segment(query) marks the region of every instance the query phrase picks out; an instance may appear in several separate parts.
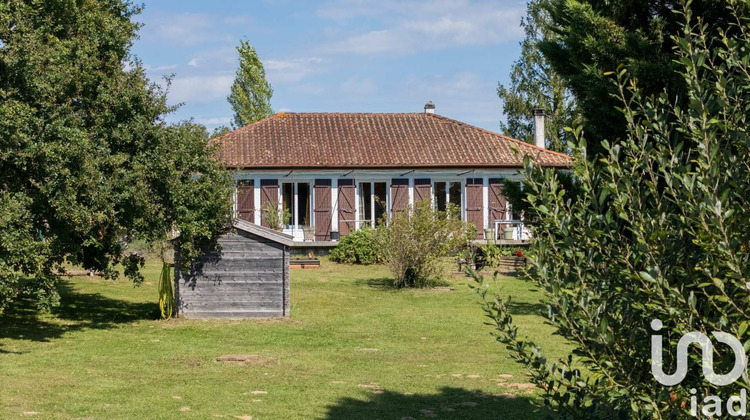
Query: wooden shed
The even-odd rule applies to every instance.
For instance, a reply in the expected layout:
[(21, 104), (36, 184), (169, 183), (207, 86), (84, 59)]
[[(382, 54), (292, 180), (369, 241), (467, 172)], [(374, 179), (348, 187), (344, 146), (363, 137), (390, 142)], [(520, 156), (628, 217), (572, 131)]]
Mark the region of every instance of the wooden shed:
[(184, 268), (177, 249), (175, 253), (175, 305), (177, 315), (189, 318), (231, 318), (280, 317), (289, 315), (289, 296), (290, 292), (289, 271), (289, 250), (292, 243), (292, 237), (274, 230), (241, 220), (234, 220), (231, 231), (218, 238), (222, 250), (206, 249), (192, 267)]

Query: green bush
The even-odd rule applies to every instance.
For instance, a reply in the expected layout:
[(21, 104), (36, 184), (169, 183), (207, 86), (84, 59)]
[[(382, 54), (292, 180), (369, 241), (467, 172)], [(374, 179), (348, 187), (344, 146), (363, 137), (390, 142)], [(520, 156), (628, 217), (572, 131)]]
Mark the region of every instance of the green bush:
[(369, 227), (364, 227), (342, 238), (337, 247), (332, 250), (330, 254), (330, 260), (339, 263), (358, 264), (367, 265), (381, 263), (385, 260), (382, 252), (376, 240), (376, 230)]
[[(750, 189), (750, 152), (747, 128), (750, 117), (750, 15), (745, 7), (736, 9), (737, 23), (724, 23), (720, 37), (707, 35), (701, 22), (691, 21), (688, 10), (682, 35), (674, 38), (676, 59), (681, 66), (689, 100), (678, 106), (670, 96), (646, 97), (624, 71), (617, 74), (628, 137), (603, 144), (606, 156), (590, 160), (580, 130), (574, 130), (576, 196), (573, 200), (555, 172), (530, 165), (527, 174), (528, 200), (539, 218), (529, 259), (535, 269), (528, 275), (545, 293), (549, 323), (573, 346), (570, 356), (559, 360), (546, 360), (544, 344), (523, 338), (506, 299), (488, 295), (486, 286), (478, 288), (487, 314), (493, 321), (496, 337), (519, 363), (525, 366), (550, 407), (562, 418), (585, 419), (638, 419), (727, 418), (713, 401), (726, 402), (750, 388), (746, 376), (726, 386), (716, 385), (700, 368), (729, 373), (738, 359), (731, 349), (711, 338), (715, 348), (705, 348), (714, 358), (705, 366), (697, 347), (688, 352), (687, 375), (675, 385), (663, 386), (651, 372), (656, 367), (670, 373), (676, 371), (677, 343), (691, 331), (712, 337), (715, 330), (731, 335), (750, 349), (750, 207), (747, 196)], [(663, 365), (652, 359), (652, 340), (662, 345)], [(698, 399), (698, 415), (691, 413), (692, 397)]]
[[(423, 200), (412, 209), (396, 214), (388, 223), (380, 228), (377, 237), (377, 242), (381, 243), (387, 263), (394, 276), (394, 284), (399, 287), (426, 287), (440, 279), (442, 268), (439, 263), (440, 259), (467, 247), (470, 239), (476, 237), (476, 229), (474, 225), (461, 220), (457, 217), (447, 217), (446, 213), (434, 209), (428, 200)], [(449, 209), (448, 214), (455, 214), (454, 209)]]

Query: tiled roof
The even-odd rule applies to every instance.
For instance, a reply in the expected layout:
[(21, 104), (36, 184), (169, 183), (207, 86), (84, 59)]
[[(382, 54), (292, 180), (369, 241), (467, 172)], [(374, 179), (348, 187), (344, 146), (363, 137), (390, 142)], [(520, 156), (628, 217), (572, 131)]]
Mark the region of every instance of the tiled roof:
[[(571, 165), (571, 157), (435, 114), (419, 113), (279, 113), (211, 140), (220, 144), (220, 158), (231, 168), (413, 168), (436, 167), (522, 167), (522, 155), (529, 154), (542, 166), (567, 167)], [(519, 151), (520, 155), (513, 153), (514, 148)]]

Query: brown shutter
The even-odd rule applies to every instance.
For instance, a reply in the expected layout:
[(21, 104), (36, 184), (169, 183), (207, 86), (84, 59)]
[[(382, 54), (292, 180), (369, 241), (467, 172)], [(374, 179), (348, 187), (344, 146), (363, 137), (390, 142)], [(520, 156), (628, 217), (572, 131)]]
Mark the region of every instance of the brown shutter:
[(262, 179), (261, 182), (261, 225), (265, 227), (269, 227), (266, 221), (265, 213), (266, 203), (273, 203), (278, 207), (278, 197), (279, 191), (278, 180), (274, 179)]
[(353, 179), (339, 179), (338, 184), (338, 207), (339, 229), (339, 234), (340, 238), (345, 236), (354, 231), (356, 226), (355, 221), (355, 184)]
[(255, 209), (254, 196), (254, 180), (241, 180), (237, 186), (237, 206), (238, 218), (245, 221), (254, 222), (254, 213)]
[(414, 198), (415, 204), (422, 200), (431, 200), (431, 179), (414, 179)]
[(315, 205), (314, 209), (315, 217), (315, 241), (328, 241), (331, 239), (332, 221), (331, 188), (331, 179), (316, 179), (314, 187)]
[(502, 178), (491, 178), (489, 181), (489, 198), (490, 222), (494, 222), (496, 220), (506, 220), (506, 216), (507, 206), (506, 199), (503, 194), (503, 189), (504, 187)]
[(483, 228), (484, 228), (482, 178), (468, 178), (466, 185), (466, 220), (476, 226), (477, 230), (477, 239), (482, 239), (484, 236)]
[(399, 212), (405, 211), (409, 204), (409, 183), (408, 179), (392, 179), (391, 188), (391, 215), (394, 216)]

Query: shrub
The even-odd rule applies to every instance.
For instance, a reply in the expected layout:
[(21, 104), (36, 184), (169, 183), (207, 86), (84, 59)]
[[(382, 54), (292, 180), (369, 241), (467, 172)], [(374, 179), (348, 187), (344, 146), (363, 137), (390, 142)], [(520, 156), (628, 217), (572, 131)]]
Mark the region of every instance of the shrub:
[(290, 223), (292, 215), (288, 209), (285, 206), (280, 213), (278, 209), (278, 204), (275, 202), (266, 202), (261, 209), (265, 218), (266, 223), (270, 229), (278, 230), (282, 230), (284, 226)]
[(440, 277), (442, 267), (438, 264), (439, 259), (466, 247), (470, 239), (475, 237), (476, 229), (473, 225), (465, 222), (454, 216), (446, 217), (446, 213), (433, 209), (429, 200), (422, 200), (412, 209), (396, 214), (387, 225), (381, 227), (377, 239), (382, 245), (386, 260), (394, 276), (394, 284), (399, 287), (425, 287)]
[(330, 252), (330, 260), (338, 263), (359, 264), (367, 265), (381, 263), (385, 260), (382, 252), (376, 240), (376, 231), (368, 226), (366, 226), (342, 238), (337, 247)]
[[(541, 220), (533, 229), (535, 240), (528, 258), (535, 268), (529, 276), (545, 291), (549, 323), (574, 346), (570, 356), (556, 361), (546, 360), (543, 347), (522, 337), (504, 299), (488, 296), (485, 286), (478, 289), (485, 302), (484, 308), (496, 328), (495, 334), (516, 360), (527, 368), (533, 381), (542, 391), (546, 402), (564, 418), (589, 419), (668, 419), (729, 416), (716, 401), (725, 402), (749, 388), (746, 377), (723, 387), (709, 381), (700, 369), (703, 353), (691, 348), (687, 355), (690, 367), (681, 382), (666, 387), (655, 380), (652, 365), (672, 373), (678, 357), (677, 344), (686, 333), (695, 331), (713, 338), (714, 330), (730, 334), (750, 348), (750, 262), (749, 147), (747, 127), (750, 116), (750, 42), (748, 9), (737, 9), (737, 24), (725, 23), (720, 37), (705, 35), (703, 25), (691, 23), (689, 10), (682, 37), (675, 37), (676, 55), (687, 90), (687, 102), (677, 107), (668, 96), (645, 97), (623, 71), (617, 75), (628, 137), (603, 146), (607, 153), (600, 160), (586, 159), (586, 143), (575, 129), (577, 160), (573, 167), (578, 193), (572, 200), (554, 172), (531, 166), (527, 174), (528, 201)], [(713, 358), (713, 364), (702, 367), (723, 373), (731, 371), (739, 357), (725, 345), (704, 348)], [(663, 346), (663, 365), (652, 359), (651, 338)], [(697, 415), (691, 413), (692, 397), (700, 404)]]

